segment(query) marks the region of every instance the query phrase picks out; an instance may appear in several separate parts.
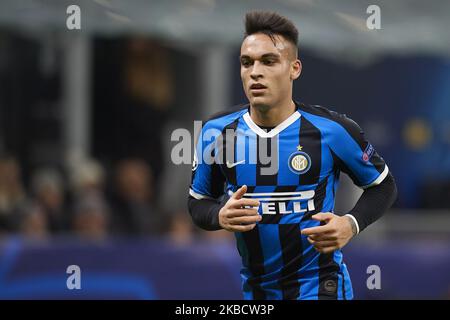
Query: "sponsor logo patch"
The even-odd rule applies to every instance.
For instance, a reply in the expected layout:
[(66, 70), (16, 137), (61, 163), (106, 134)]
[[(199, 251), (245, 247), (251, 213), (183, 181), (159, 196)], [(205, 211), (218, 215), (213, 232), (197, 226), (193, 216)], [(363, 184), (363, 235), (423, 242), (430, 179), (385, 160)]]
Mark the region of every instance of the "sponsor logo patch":
[(362, 160), (366, 162), (371, 158), (375, 151), (373, 146), (369, 143), (364, 151), (362, 156)]

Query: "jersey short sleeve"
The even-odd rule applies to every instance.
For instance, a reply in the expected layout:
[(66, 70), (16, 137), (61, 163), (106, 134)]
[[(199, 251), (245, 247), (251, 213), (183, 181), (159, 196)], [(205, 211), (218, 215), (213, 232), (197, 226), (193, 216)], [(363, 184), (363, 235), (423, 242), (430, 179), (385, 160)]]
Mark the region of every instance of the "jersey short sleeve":
[(224, 188), (225, 178), (216, 157), (217, 149), (216, 144), (221, 134), (220, 130), (208, 124), (208, 121), (202, 128), (201, 132), (197, 140), (192, 167), (192, 175), (189, 193), (191, 196), (197, 199), (216, 199), (224, 194)]
[(355, 184), (362, 188), (367, 188), (381, 183), (387, 175), (389, 170), (384, 160), (376, 151), (370, 142), (366, 139), (363, 131), (359, 125), (351, 119), (344, 115), (335, 113), (333, 119), (336, 125), (332, 126), (330, 134), (329, 145), (335, 161), (335, 165), (342, 171), (348, 174)]

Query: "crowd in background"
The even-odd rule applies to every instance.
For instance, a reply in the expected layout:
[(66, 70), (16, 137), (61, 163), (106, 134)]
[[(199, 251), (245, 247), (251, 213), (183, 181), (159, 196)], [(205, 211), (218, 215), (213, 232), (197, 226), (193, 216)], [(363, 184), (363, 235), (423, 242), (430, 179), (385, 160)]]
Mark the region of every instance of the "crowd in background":
[(56, 168), (39, 168), (32, 173), (29, 185), (23, 183), (20, 165), (14, 157), (5, 155), (0, 158), (0, 235), (16, 234), (33, 239), (43, 239), (57, 235), (73, 235), (93, 240), (101, 240), (113, 236), (134, 236), (147, 237), (167, 235), (175, 241), (185, 243), (197, 236), (214, 237), (218, 234), (205, 233), (194, 227), (187, 211), (173, 212), (162, 210), (155, 195), (155, 188), (152, 169), (146, 162), (137, 158), (125, 159), (117, 163), (111, 171), (106, 170), (99, 161), (91, 160), (80, 161), (69, 169), (62, 171)]

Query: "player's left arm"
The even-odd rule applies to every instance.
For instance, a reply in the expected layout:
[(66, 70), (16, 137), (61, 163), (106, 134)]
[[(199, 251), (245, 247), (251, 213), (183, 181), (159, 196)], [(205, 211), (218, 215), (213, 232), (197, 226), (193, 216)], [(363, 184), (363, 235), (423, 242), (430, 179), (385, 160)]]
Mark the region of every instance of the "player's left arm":
[(378, 185), (365, 189), (363, 193), (352, 210), (344, 216), (340, 216), (330, 212), (314, 214), (311, 219), (320, 221), (326, 224), (321, 226), (303, 229), (302, 234), (308, 236), (308, 240), (320, 253), (330, 253), (345, 246), (352, 238), (368, 226), (380, 218), (386, 212), (396, 199), (397, 195), (397, 189), (393, 175), (389, 172), (385, 179)]
[(321, 226), (305, 229), (301, 233), (308, 236), (308, 240), (319, 252), (328, 253), (344, 247), (353, 237), (378, 219), (391, 207), (397, 196), (397, 189), (395, 181), (384, 160), (375, 150), (371, 144), (365, 139), (363, 131), (355, 122), (344, 115), (334, 114), (334, 120), (331, 124), (329, 133), (326, 138), (332, 154), (336, 168), (347, 173), (356, 185), (364, 189), (363, 193), (353, 209), (343, 216), (328, 212), (315, 214), (312, 218), (322, 222)]

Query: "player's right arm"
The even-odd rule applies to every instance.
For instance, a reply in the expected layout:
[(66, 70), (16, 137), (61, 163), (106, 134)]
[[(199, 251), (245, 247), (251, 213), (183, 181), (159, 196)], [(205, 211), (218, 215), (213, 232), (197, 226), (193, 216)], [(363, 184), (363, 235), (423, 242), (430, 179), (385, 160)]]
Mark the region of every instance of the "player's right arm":
[(241, 198), (248, 188), (244, 185), (239, 189), (224, 203), (214, 199), (196, 199), (189, 195), (188, 203), (189, 211), (194, 223), (200, 228), (211, 231), (215, 230), (224, 229), (231, 232), (244, 232), (253, 229), (262, 218), (255, 207), (259, 207), (259, 201), (251, 199)]
[(233, 232), (243, 232), (251, 230), (255, 227), (257, 222), (261, 221), (262, 216), (258, 214), (259, 201), (250, 199), (243, 198), (243, 196), (247, 190), (247, 186), (245, 185), (240, 188), (230, 197), (226, 203), (220, 210), (218, 214), (219, 225), (224, 229)]
[(219, 200), (224, 194), (224, 184), (226, 179), (220, 167), (217, 155), (220, 148), (215, 144), (220, 133), (219, 129), (214, 133), (214, 127), (210, 123), (206, 123), (202, 130), (196, 146), (193, 165), (191, 186), (189, 191), (188, 208), (194, 223), (199, 227), (206, 230), (215, 230), (224, 229), (233, 232), (242, 232), (250, 230), (254, 228), (257, 222), (262, 219), (254, 207), (259, 207), (259, 202), (256, 200), (242, 198), (248, 187), (243, 186), (234, 192), (232, 196), (224, 201)]

